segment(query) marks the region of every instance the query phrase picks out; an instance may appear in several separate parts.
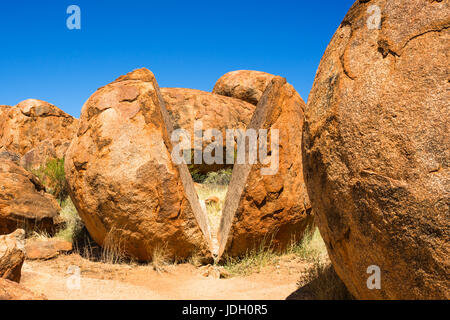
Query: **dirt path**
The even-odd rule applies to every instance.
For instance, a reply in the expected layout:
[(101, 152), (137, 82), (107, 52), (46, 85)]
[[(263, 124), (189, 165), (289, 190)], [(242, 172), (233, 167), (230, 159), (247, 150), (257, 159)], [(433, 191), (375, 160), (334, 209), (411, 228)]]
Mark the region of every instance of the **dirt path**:
[[(165, 267), (163, 271), (157, 271), (150, 265), (117, 265), (94, 262), (82, 258), (78, 255), (74, 254), (47, 261), (26, 261), (23, 267), (21, 284), (36, 292), (45, 294), (50, 299), (61, 299), (65, 300), (78, 299), (183, 299), (189, 300), (202, 299), (208, 300), (221, 299), (240, 299), (247, 300), (256, 299), (284, 299), (297, 289), (296, 284), (301, 272), (307, 268), (307, 264), (291, 257), (284, 258), (278, 265), (268, 266), (264, 268), (258, 273), (243, 277), (234, 277), (227, 279), (220, 279), (204, 277), (199, 269), (189, 264), (184, 264)], [(71, 287), (70, 279), (68, 287), (68, 279), (71, 275), (66, 272), (70, 266), (77, 266), (81, 272), (80, 283), (80, 289)]]

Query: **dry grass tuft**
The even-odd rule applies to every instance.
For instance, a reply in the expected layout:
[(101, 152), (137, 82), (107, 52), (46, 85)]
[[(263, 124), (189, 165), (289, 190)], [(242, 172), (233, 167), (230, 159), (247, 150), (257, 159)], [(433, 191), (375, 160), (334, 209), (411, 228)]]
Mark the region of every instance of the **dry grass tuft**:
[(123, 239), (119, 234), (114, 227), (113, 227), (106, 236), (104, 240), (103, 246), (101, 250), (101, 255), (100, 260), (105, 263), (110, 264), (120, 264), (125, 262), (128, 260), (125, 251), (125, 243)]
[(213, 196), (219, 199), (219, 203), (212, 202), (206, 205), (207, 213), (209, 221), (209, 224), (213, 233), (217, 233), (219, 228), (222, 211), (228, 189), (227, 185), (205, 184), (196, 187), (200, 202), (203, 201)]
[(64, 220), (66, 225), (64, 229), (58, 231), (58, 233), (54, 236), (56, 237), (73, 243), (75, 239), (77, 239), (82, 231), (84, 225), (73, 203), (69, 197), (63, 201), (61, 205), (62, 209), (60, 215)]
[(329, 260), (325, 261), (319, 259), (313, 262), (312, 267), (307, 270), (301, 277), (297, 284), (298, 284), (299, 288), (292, 299), (313, 300), (352, 300), (354, 299), (342, 281), (338, 276)]
[(158, 272), (166, 272), (166, 267), (171, 263), (167, 250), (167, 244), (165, 244), (161, 246), (157, 246), (153, 251), (152, 257), (152, 261), (153, 269)]

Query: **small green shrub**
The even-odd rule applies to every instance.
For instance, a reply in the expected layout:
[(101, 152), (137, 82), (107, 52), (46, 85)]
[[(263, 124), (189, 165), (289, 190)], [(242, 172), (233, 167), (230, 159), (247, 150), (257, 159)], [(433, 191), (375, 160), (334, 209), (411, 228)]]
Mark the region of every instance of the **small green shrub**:
[(55, 196), (61, 205), (68, 196), (68, 187), (67, 182), (65, 177), (64, 164), (64, 159), (52, 159), (47, 161), (45, 165), (36, 170), (33, 170), (32, 173), (36, 175), (46, 187), (48, 190), (48, 192)]
[(200, 173), (198, 169), (193, 167), (193, 165), (188, 165), (189, 170), (191, 174), (193, 181), (197, 183), (204, 183), (204, 182), (207, 177), (208, 176), (201, 173)]
[(232, 173), (232, 169), (228, 169), (223, 169), (216, 172), (210, 172), (208, 173), (206, 178), (204, 181), (205, 184), (216, 185), (229, 185), (229, 184), (231, 180)]

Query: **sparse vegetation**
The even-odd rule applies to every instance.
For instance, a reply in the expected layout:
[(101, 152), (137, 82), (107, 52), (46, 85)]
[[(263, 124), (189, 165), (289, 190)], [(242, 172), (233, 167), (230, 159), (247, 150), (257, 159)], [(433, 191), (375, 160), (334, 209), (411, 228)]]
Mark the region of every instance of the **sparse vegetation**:
[(204, 184), (197, 188), (197, 192), (200, 200), (203, 201), (207, 199), (212, 196), (219, 198), (219, 202), (211, 202), (208, 204), (206, 206), (210, 226), (213, 231), (214, 232), (218, 230), (220, 222), (222, 210), (225, 200), (228, 188), (228, 185)]
[(223, 169), (216, 172), (209, 172), (206, 177), (204, 181), (205, 184), (209, 185), (228, 186), (230, 182), (232, 173), (232, 169)]
[(316, 259), (313, 263), (312, 267), (307, 270), (302, 276), (298, 282), (299, 290), (296, 292), (297, 298), (302, 299), (327, 300), (350, 300), (354, 299), (342, 281), (338, 276), (329, 260)]
[(116, 232), (114, 228), (112, 228), (107, 235), (104, 240), (103, 247), (101, 251), (100, 261), (110, 264), (118, 264), (126, 262), (128, 258), (125, 253), (125, 246), (124, 241)]
[(245, 276), (255, 272), (260, 272), (262, 268), (276, 263), (279, 256), (274, 251), (270, 245), (269, 246), (261, 245), (258, 249), (249, 251), (247, 254), (240, 258), (235, 258), (227, 257), (223, 265), (226, 270), (233, 276)]
[(200, 173), (199, 169), (193, 168), (193, 165), (189, 165), (188, 167), (191, 174), (192, 178), (195, 183), (203, 183), (204, 181), (207, 177), (207, 175)]
[(163, 245), (165, 246), (159, 246), (154, 249), (152, 256), (152, 263), (154, 270), (158, 271), (159, 272), (164, 272), (167, 265), (169, 265), (170, 261), (167, 254), (167, 245)]
[(327, 256), (327, 252), (325, 244), (317, 227), (311, 230), (308, 230), (303, 238), (300, 242), (292, 241), (286, 252), (288, 254), (294, 254), (304, 260), (308, 262), (312, 262), (325, 259)]
[(317, 228), (316, 229), (307, 231), (304, 237), (301, 241), (297, 242), (293, 240), (291, 245), (285, 250), (281, 252), (274, 250), (271, 241), (267, 241), (256, 250), (249, 251), (247, 254), (240, 258), (227, 258), (223, 266), (233, 275), (247, 275), (254, 272), (259, 272), (264, 266), (277, 264), (281, 256), (292, 255), (301, 259), (306, 262), (310, 262), (325, 259), (327, 256), (326, 248), (324, 243)]
[(212, 171), (205, 174), (201, 173), (199, 169), (194, 167), (194, 165), (188, 165), (192, 178), (194, 182), (199, 183), (210, 185), (229, 185), (231, 178), (232, 172), (232, 168), (222, 169), (218, 171)]
[(36, 170), (32, 170), (32, 173), (37, 176), (42, 183), (46, 186), (47, 190), (50, 194), (54, 195), (60, 204), (61, 205), (65, 200), (68, 196), (68, 187), (67, 182), (65, 177), (64, 164), (64, 159), (52, 159), (47, 161), (45, 165)]
[(62, 239), (73, 243), (75, 239), (77, 239), (82, 231), (84, 225), (70, 197), (67, 197), (61, 204), (62, 209), (60, 212), (61, 217), (63, 218), (66, 223), (66, 227), (58, 232), (55, 236)]

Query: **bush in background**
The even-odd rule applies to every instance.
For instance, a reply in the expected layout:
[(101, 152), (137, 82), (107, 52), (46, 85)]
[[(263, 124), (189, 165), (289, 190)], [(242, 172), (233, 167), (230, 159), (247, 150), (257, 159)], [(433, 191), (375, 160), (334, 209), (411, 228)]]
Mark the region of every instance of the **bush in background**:
[(37, 176), (44, 185), (45, 185), (48, 192), (56, 197), (56, 198), (61, 206), (68, 196), (68, 187), (67, 182), (65, 177), (64, 164), (64, 158), (62, 159), (52, 159), (46, 162), (46, 164), (42, 166), (38, 169), (31, 172)]
[(232, 169), (223, 169), (216, 172), (209, 172), (206, 177), (204, 181), (205, 184), (216, 185), (224, 186), (225, 185), (229, 185), (229, 184), (231, 180), (232, 173)]

